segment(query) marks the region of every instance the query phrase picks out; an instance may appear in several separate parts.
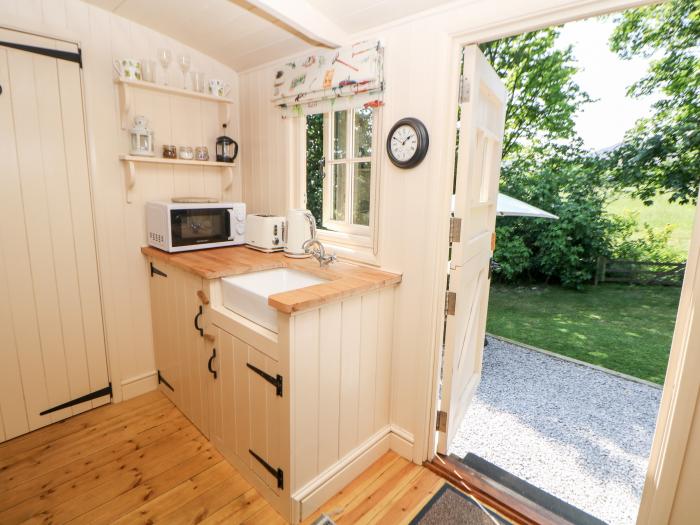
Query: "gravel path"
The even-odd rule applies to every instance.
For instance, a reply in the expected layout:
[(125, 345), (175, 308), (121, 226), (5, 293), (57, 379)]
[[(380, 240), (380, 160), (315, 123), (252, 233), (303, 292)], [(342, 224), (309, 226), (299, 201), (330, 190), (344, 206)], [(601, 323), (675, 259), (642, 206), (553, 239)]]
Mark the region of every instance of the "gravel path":
[(598, 370), (490, 338), (484, 353), (484, 363), (481, 384), (449, 452), (460, 457), (472, 452), (542, 489), (612, 525), (635, 523), (662, 390)]

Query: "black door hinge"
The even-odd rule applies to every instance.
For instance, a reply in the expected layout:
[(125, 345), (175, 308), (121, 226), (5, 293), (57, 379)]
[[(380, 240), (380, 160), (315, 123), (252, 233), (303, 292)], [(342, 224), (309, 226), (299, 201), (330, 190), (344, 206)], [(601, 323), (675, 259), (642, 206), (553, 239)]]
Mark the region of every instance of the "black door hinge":
[(284, 489), (284, 475), (282, 469), (273, 467), (269, 464), (261, 457), (253, 451), (249, 449), (249, 453), (271, 474), (276, 478), (277, 482), (277, 487), (282, 490)]
[(152, 278), (154, 275), (158, 275), (164, 277), (168, 277), (166, 273), (160, 270), (151, 262), (150, 265), (150, 274)]
[(163, 384), (172, 391), (174, 392), (175, 389), (172, 386), (162, 375), (159, 369), (157, 372), (158, 384)]
[(269, 374), (249, 363), (247, 363), (247, 367), (260, 376), (268, 382), (275, 386), (277, 396), (283, 397), (283, 377), (277, 373), (276, 377)]
[(82, 53), (80, 48), (75, 52), (63, 51), (54, 49), (32, 46), (10, 42), (0, 41), (0, 46), (6, 47), (32, 53), (47, 56), (52, 58), (74, 62), (78, 63), (82, 69)]
[(45, 415), (60, 410), (74, 406), (84, 402), (108, 395), (112, 398), (112, 392), (111, 381), (107, 387), (103, 388), (61, 404), (50, 408), (39, 413), (39, 415)]

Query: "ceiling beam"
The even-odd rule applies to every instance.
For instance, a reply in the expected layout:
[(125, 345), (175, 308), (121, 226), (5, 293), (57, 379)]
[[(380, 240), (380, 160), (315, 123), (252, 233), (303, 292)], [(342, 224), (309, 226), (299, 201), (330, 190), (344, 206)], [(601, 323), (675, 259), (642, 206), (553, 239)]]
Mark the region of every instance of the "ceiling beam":
[(304, 0), (246, 0), (246, 3), (265, 14), (272, 18), (281, 26), (312, 44), (332, 48), (337, 48), (349, 43), (349, 35), (334, 22)]

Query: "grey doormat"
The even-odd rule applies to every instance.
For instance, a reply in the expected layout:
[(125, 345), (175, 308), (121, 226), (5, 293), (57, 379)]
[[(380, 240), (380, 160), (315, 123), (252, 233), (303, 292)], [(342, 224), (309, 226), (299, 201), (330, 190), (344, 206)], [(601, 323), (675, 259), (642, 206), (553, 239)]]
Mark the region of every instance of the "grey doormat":
[(469, 453), (460, 461), (474, 470), (506, 487), (573, 524), (582, 525), (607, 525), (603, 521), (515, 476), (475, 454)]
[(410, 525), (511, 525), (511, 522), (507, 521), (500, 516), (481, 506), (472, 499), (446, 482), (412, 520)]

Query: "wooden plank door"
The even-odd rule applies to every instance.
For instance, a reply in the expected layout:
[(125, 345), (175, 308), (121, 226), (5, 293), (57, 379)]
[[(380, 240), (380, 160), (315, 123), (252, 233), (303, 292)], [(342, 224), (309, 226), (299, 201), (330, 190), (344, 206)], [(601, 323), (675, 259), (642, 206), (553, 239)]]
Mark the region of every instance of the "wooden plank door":
[(438, 452), (445, 454), (464, 416), (480, 380), (490, 280), (489, 266), (492, 253), (492, 239), (495, 229), (496, 207), (506, 104), (505, 87), (476, 45), (464, 48), (464, 82), (468, 83), (462, 91), (459, 154), (458, 159), (454, 215), (461, 220), (461, 233), (459, 241), (452, 244), (452, 258), (450, 262), (449, 291), (454, 299), (454, 312), (447, 314), (442, 393), (439, 418)]
[[(3, 431), (0, 439), (8, 439), (110, 401), (108, 395), (44, 415), (40, 412), (109, 386), (108, 379), (87, 154), (79, 63), (40, 52), (1, 45), (0, 53), (0, 203), (4, 218), (0, 223), (0, 312), (0, 415)], [(46, 50), (66, 52), (74, 58), (78, 50), (75, 45), (7, 30), (0, 29), (0, 41)]]

